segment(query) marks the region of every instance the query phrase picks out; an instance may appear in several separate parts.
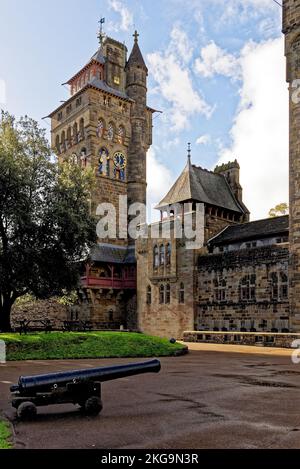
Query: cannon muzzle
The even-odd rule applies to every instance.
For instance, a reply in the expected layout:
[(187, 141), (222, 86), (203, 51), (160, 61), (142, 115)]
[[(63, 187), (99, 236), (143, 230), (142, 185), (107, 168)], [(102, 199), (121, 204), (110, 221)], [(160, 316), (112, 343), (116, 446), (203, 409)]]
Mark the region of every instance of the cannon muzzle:
[(57, 387), (62, 387), (70, 383), (82, 383), (91, 381), (103, 382), (140, 374), (153, 372), (158, 373), (162, 367), (159, 360), (155, 359), (147, 362), (134, 363), (130, 364), (104, 367), (91, 369), (87, 369), (65, 372), (54, 373), (41, 375), (22, 377), (19, 378), (18, 385), (13, 385), (11, 388), (11, 392), (17, 392), (22, 393), (47, 391)]

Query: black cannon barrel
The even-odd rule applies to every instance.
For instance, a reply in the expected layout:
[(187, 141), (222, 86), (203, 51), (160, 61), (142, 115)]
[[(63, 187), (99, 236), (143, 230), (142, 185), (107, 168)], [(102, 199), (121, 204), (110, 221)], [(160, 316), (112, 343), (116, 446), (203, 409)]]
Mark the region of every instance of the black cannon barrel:
[(20, 377), (17, 385), (11, 387), (11, 392), (24, 392), (31, 391), (36, 392), (51, 389), (54, 385), (61, 386), (71, 382), (78, 383), (86, 381), (96, 381), (103, 382), (139, 374), (155, 372), (158, 373), (162, 367), (159, 360), (155, 359), (150, 361), (135, 363), (124, 365), (120, 365), (80, 370), (39, 375), (34, 376)]

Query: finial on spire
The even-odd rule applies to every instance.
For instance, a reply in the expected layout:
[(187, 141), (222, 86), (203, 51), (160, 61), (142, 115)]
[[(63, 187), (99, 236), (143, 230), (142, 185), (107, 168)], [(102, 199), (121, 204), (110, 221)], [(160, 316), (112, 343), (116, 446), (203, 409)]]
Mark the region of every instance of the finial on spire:
[(139, 43), (138, 42), (139, 35), (136, 29), (134, 35), (133, 33), (134, 41), (135, 43)]
[(103, 46), (103, 42), (105, 37), (105, 33), (103, 33), (103, 24), (105, 23), (105, 19), (104, 17), (99, 20), (99, 22), (100, 26), (98, 36), (97, 35), (99, 42), (99, 43), (101, 47)]
[(191, 143), (188, 143), (188, 161), (190, 165), (191, 163)]

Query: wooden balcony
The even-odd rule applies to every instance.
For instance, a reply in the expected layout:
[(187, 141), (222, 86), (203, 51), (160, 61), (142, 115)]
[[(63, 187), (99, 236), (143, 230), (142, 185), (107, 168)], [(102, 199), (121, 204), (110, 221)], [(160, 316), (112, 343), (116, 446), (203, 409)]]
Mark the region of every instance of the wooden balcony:
[(82, 286), (86, 288), (90, 287), (94, 287), (106, 289), (127, 290), (132, 289), (136, 289), (136, 277), (126, 278), (119, 278), (115, 277), (107, 278), (108, 277), (103, 278), (86, 276), (81, 278)]

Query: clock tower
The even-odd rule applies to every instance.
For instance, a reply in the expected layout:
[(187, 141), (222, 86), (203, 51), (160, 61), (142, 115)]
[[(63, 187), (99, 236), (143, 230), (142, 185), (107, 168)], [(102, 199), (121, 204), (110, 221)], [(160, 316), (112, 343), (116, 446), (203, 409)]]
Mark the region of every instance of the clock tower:
[(91, 168), (96, 178), (96, 184), (91, 194), (91, 210), (94, 216), (100, 203), (109, 203), (113, 205), (116, 213), (116, 237), (99, 239), (91, 254), (91, 262), (82, 278), (82, 291), (90, 306), (89, 318), (101, 322), (126, 323), (126, 303), (135, 293), (136, 283), (134, 243), (119, 231), (119, 217), (127, 218), (126, 197), (129, 205), (138, 202), (146, 203), (146, 154), (152, 142), (152, 115), (154, 111), (147, 106), (147, 78), (148, 72), (138, 44), (138, 35), (135, 31), (133, 48), (128, 60), (126, 46), (112, 38), (104, 36), (101, 31), (99, 48), (86, 64), (66, 82), (70, 89), (70, 98), (51, 113), (52, 145), (60, 161), (69, 161), (83, 168)]

